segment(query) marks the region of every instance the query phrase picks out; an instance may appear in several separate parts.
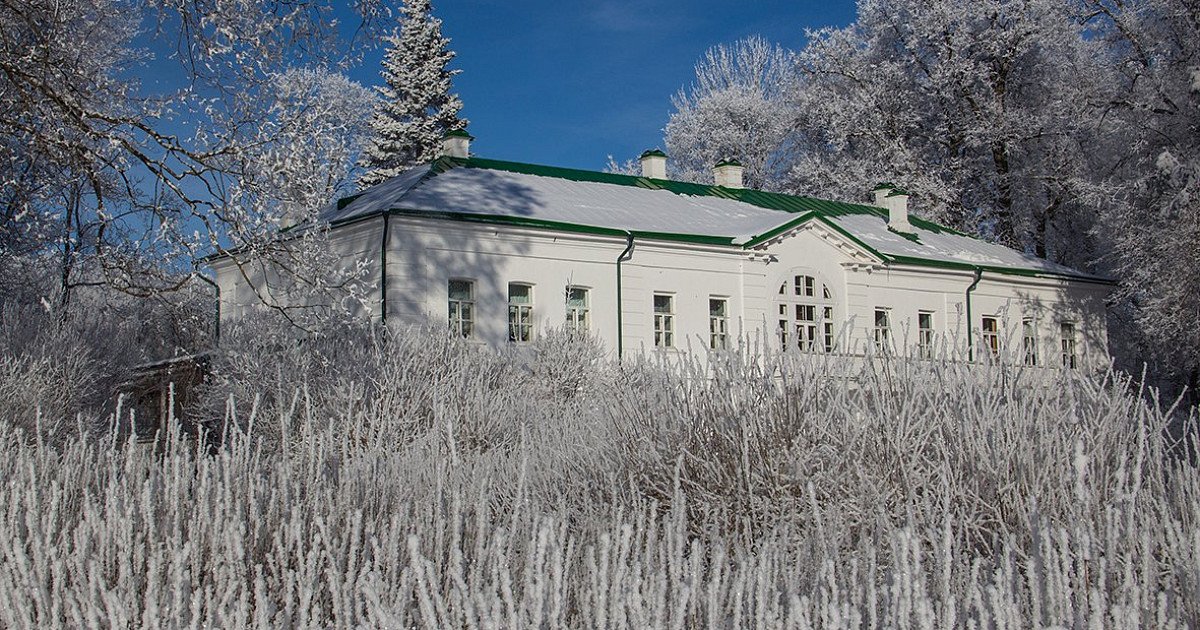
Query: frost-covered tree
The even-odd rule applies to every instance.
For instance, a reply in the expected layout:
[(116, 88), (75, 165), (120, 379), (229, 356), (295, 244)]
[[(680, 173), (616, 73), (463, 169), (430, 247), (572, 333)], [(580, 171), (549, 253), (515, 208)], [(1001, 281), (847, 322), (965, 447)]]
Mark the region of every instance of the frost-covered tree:
[(712, 182), (712, 166), (724, 159), (737, 159), (745, 168), (745, 184), (753, 188), (777, 188), (785, 165), (785, 149), (794, 114), (786, 99), (791, 83), (791, 54), (759, 37), (751, 37), (729, 45), (719, 45), (709, 49), (697, 64), (695, 81), (689, 90), (680, 90), (672, 99), (674, 110), (665, 129), (667, 150), (673, 157), (674, 176), (689, 181)]
[(369, 119), (377, 100), (373, 91), (329, 69), (289, 69), (273, 77), (272, 103), (266, 113), (270, 116), (259, 125), (262, 141), (246, 154), (247, 165), (231, 188), (225, 210), (236, 230), (230, 236), (243, 247), (229, 252), (229, 258), (246, 272), (246, 278), (255, 277), (254, 270), (266, 264), (287, 278), (269, 287), (253, 286), (261, 302), (299, 328), (315, 331), (331, 316), (339, 316), (354, 310), (363, 297), (362, 269), (356, 266), (346, 267), (328, 243), (328, 229), (318, 221), (318, 213), (351, 187), (355, 158), (369, 137)]
[(301, 56), (312, 64), (336, 66), (354, 61), (364, 43), (392, 25), (382, 0), (365, 0), (354, 5), (362, 17), (361, 38), (345, 42), (333, 14), (337, 5), (323, 0), (244, 0), (239, 2), (87, 0), (15, 0), (0, 5), (0, 184), (0, 267), (13, 270), (58, 256), (64, 295), (74, 286), (102, 283), (139, 295), (159, 295), (184, 283), (195, 259), (206, 253), (238, 251), (254, 245), (243, 239), (274, 239), (274, 232), (257, 228), (264, 218), (244, 208), (237, 197), (260, 166), (262, 148), (280, 144), (288, 126), (274, 123), (278, 77)]
[(382, 100), (371, 122), (374, 138), (362, 157), (361, 164), (367, 169), (359, 179), (361, 185), (373, 185), (394, 176), (416, 164), (432, 161), (436, 157), (443, 135), (449, 131), (465, 129), (468, 121), (457, 116), (463, 104), (457, 95), (451, 93), (452, 79), (459, 71), (449, 69), (448, 65), (456, 54), (449, 48), (449, 39), (441, 34), (441, 21), (431, 15), (432, 8), (429, 0), (404, 0), (402, 27), (384, 40), (389, 44), (381, 73), (385, 84), (377, 88)]
[(800, 157), (790, 175), (790, 189), (860, 199), (876, 181), (900, 181), (914, 193), (918, 213), (1056, 261), (1085, 265), (1093, 258), (1085, 238), (1097, 201), (1091, 147), (1098, 130), (1093, 96), (1105, 79), (1104, 51), (1099, 42), (1085, 37), (1076, 10), (1058, 0), (998, 0), (982, 4), (949, 0), (863, 0), (857, 22), (847, 28), (818, 30), (799, 57), (802, 78), (794, 95)]
[(1088, 0), (1084, 3), (1097, 36), (1104, 38), (1113, 54), (1117, 81), (1104, 100), (1105, 115), (1121, 125), (1108, 144), (1097, 147), (1104, 156), (1107, 189), (1111, 191), (1100, 233), (1113, 244), (1112, 256), (1105, 261), (1121, 283), (1121, 322), (1132, 326), (1120, 331), (1133, 347), (1126, 349), (1146, 360), (1173, 388), (1189, 387), (1194, 401), (1200, 388), (1200, 246), (1200, 37), (1200, 5), (1186, 0), (1142, 0), (1135, 2)]
[(284, 227), (305, 221), (352, 186), (351, 177), (356, 158), (370, 137), (369, 121), (378, 101), (374, 91), (328, 69), (290, 69), (274, 77), (274, 104), (270, 110), (271, 118), (263, 124), (265, 142), (256, 153), (255, 167), (240, 183), (245, 190), (254, 191), (255, 214)]

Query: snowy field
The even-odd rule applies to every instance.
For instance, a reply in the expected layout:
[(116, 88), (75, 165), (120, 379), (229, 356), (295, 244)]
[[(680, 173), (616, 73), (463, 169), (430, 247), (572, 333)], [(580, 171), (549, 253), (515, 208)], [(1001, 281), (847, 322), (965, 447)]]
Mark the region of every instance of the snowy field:
[(315, 341), (298, 348), (249, 336), (228, 343), (242, 351), (215, 361), (218, 375), (192, 412), (228, 434), (214, 454), (171, 431), (151, 447), (113, 438), (104, 425), (129, 422), (126, 408), (97, 424), (60, 416), (62, 365), (10, 357), (0, 367), (0, 627), (449, 628), (1183, 628), (1200, 624), (1200, 476), (1168, 415), (1126, 380), (1106, 374), (877, 359), (850, 369), (822, 356), (783, 357), (763, 365), (732, 357), (705, 378), (648, 365), (611, 366), (590, 343), (550, 337), (525, 350), (499, 352), (433, 334)]

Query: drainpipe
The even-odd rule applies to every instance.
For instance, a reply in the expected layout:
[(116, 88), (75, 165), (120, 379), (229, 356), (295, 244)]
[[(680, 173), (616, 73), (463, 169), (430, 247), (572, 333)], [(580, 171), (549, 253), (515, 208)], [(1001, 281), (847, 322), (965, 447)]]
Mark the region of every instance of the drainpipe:
[(221, 291), (219, 285), (205, 275), (199, 272), (193, 272), (192, 277), (199, 279), (213, 288), (215, 293), (214, 336), (214, 341), (219, 343), (220, 339), (221, 297)]
[(622, 282), (622, 262), (630, 258), (634, 247), (634, 237), (632, 232), (626, 231), (626, 246), (619, 256), (616, 261), (616, 289), (617, 319), (617, 339), (618, 359), (619, 363), (623, 357), (623, 315)]
[(971, 295), (981, 280), (982, 276), (982, 269), (976, 267), (974, 271), (974, 279), (971, 285), (967, 288), (965, 296), (967, 325), (968, 357), (969, 361), (974, 361), (974, 348), (972, 330), (972, 318)]
[(380, 250), (380, 302), (381, 322), (386, 327), (388, 314), (387, 303), (387, 250), (389, 239), (390, 212), (386, 210), (383, 214), (383, 225)]

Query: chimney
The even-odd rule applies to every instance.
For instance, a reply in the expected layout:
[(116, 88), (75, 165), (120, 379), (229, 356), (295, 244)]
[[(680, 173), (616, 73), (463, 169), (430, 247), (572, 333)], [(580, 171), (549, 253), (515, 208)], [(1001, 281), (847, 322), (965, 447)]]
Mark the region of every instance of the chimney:
[(902, 233), (912, 233), (913, 229), (908, 220), (908, 193), (901, 189), (895, 188), (890, 190), (884, 199), (885, 205), (889, 212), (888, 227), (891, 230)]
[(442, 140), (442, 156), (461, 158), (469, 158), (470, 141), (475, 138), (464, 130), (453, 130), (444, 134)]
[(740, 189), (744, 187), (743, 182), (743, 166), (735, 160), (727, 159), (719, 162), (715, 165), (713, 171), (715, 185), (729, 188)]
[(887, 209), (886, 198), (892, 191), (896, 189), (895, 185), (889, 182), (880, 182), (871, 190), (874, 195), (874, 206)]
[(644, 151), (639, 158), (641, 164), (642, 176), (646, 178), (661, 179), (666, 179), (666, 164), (668, 156), (662, 151), (658, 149)]

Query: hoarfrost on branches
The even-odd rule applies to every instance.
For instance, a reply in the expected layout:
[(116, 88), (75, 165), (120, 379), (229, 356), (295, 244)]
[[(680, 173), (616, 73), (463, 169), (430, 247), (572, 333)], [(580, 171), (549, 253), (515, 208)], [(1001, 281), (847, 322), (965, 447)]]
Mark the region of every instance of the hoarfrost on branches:
[[(356, 60), (364, 45), (390, 28), (390, 11), (378, 0), (356, 2), (362, 22), (353, 41), (340, 37), (332, 2), (257, 0), (198, 2), (91, 0), (18, 0), (0, 5), (0, 139), (0, 265), (9, 270), (48, 263), (59, 269), (61, 301), (65, 307), (74, 288), (103, 284), (140, 296), (161, 296), (188, 283), (192, 262), (204, 254), (251, 249), (278, 235), (261, 226), (277, 224), (260, 210), (280, 211), (283, 205), (246, 203), (247, 192), (261, 176), (268, 148), (282, 151), (297, 140), (295, 124), (283, 124), (275, 94), (297, 58), (316, 67), (340, 68)], [(310, 184), (299, 184), (300, 167), (280, 175), (291, 183), (276, 195), (294, 205), (307, 196), (330, 190), (345, 174), (316, 173), (311, 163), (305, 176), (315, 178)], [(317, 147), (317, 160), (342, 160), (341, 149)], [(138, 81), (139, 72), (152, 64), (158, 81)], [(152, 53), (166, 49), (172, 53), (156, 59)]]
[(757, 36), (728, 45), (718, 45), (708, 50), (696, 67), (695, 81), (690, 90), (681, 90), (671, 99), (675, 109), (665, 129), (665, 140), (675, 177), (688, 181), (713, 182), (713, 166), (724, 159), (735, 159), (745, 167), (744, 182), (751, 188), (777, 188), (789, 131), (794, 117), (785, 100), (791, 81), (791, 54)]

